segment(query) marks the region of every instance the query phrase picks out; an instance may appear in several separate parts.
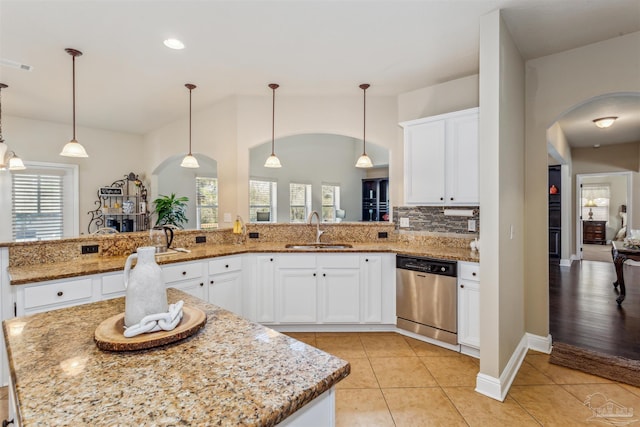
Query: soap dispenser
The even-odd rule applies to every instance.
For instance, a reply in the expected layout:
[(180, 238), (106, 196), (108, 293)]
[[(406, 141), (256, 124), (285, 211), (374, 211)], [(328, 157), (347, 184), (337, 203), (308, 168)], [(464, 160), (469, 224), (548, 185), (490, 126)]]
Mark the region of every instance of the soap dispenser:
[(244, 237), (246, 232), (246, 228), (240, 215), (237, 215), (236, 219), (233, 226), (233, 234), (236, 235), (236, 240), (235, 244), (240, 244), (244, 243)]

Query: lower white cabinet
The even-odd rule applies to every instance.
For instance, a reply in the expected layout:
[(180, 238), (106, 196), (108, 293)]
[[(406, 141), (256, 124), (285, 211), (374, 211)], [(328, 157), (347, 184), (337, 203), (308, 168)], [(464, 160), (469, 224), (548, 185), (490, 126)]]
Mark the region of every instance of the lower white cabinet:
[(15, 295), (15, 312), (17, 316), (27, 315), (92, 302), (93, 294), (93, 284), (94, 278), (99, 281), (99, 276), (85, 276), (75, 279), (62, 279), (36, 283), (37, 284), (23, 285), (14, 287)]
[(245, 288), (248, 291), (245, 300), (245, 313), (251, 320), (262, 323), (274, 323), (276, 318), (275, 311), (275, 294), (276, 270), (277, 256), (274, 254), (261, 255), (249, 256), (254, 264), (253, 273), (248, 279)]
[(206, 300), (207, 296), (205, 284), (206, 272), (206, 262), (199, 261), (188, 262), (164, 265), (161, 266), (166, 287), (172, 287), (183, 291), (193, 296)]
[(360, 279), (360, 260), (358, 255), (318, 255), (319, 275), (320, 321), (326, 323), (357, 323), (361, 321), (362, 285)]
[(480, 348), (480, 329), (479, 325), (480, 313), (480, 275), (478, 263), (464, 262), (458, 262), (458, 341), (462, 348), (461, 352), (475, 354)]
[(208, 296), (203, 298), (213, 304), (217, 305), (238, 315), (243, 315), (242, 266), (242, 256), (230, 256), (213, 259), (209, 261), (208, 270), (209, 273)]

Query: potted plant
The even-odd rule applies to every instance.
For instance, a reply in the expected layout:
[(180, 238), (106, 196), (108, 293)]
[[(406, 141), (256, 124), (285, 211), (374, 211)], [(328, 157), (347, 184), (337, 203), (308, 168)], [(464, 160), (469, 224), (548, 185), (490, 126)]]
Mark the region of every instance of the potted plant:
[(161, 195), (156, 199), (154, 200), (155, 212), (158, 216), (155, 226), (169, 225), (173, 225), (179, 228), (183, 228), (184, 223), (189, 222), (185, 214), (187, 206), (188, 197), (178, 197), (173, 193), (169, 196)]

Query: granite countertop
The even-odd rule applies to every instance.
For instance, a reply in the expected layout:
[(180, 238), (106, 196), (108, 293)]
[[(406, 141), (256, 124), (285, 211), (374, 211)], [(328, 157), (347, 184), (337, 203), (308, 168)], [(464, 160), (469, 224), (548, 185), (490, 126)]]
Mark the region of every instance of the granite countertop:
[(10, 370), (15, 386), (19, 410), (17, 415), (23, 426), (45, 425), (275, 425), (323, 393), (349, 374), (351, 366), (345, 361), (175, 289), (168, 289), (169, 302), (184, 300), (185, 304), (202, 309), (207, 315), (207, 325), (195, 335), (182, 341), (153, 349), (133, 352), (109, 352), (98, 349), (93, 340), (95, 328), (104, 320), (124, 311), (124, 297), (4, 321), (4, 334), (8, 350)]
[[(271, 243), (249, 243), (240, 245), (228, 244), (206, 244), (201, 247), (192, 247), (190, 253), (177, 252), (169, 255), (156, 256), (157, 264), (166, 264), (204, 259), (222, 256), (250, 253), (350, 253), (383, 252), (419, 256), (459, 261), (479, 262), (479, 252), (474, 252), (466, 248), (428, 245), (412, 244), (403, 242), (375, 243), (353, 243), (351, 248), (339, 249), (303, 250), (286, 248), (286, 243), (280, 242)], [(10, 285), (19, 285), (43, 281), (74, 277), (122, 270), (127, 258), (123, 256), (115, 256), (107, 257), (95, 255), (89, 255), (86, 260), (69, 262), (50, 263), (17, 267), (9, 267)]]
[[(374, 252), (387, 252), (399, 254), (420, 256), (459, 261), (479, 262), (479, 253), (467, 249), (455, 247), (420, 245), (397, 242), (385, 243), (373, 243), (369, 244), (359, 243), (352, 244), (352, 248), (339, 249), (303, 250), (285, 248), (286, 244), (281, 242), (273, 243), (249, 243), (241, 245), (226, 244), (210, 245), (192, 248), (190, 253), (177, 252), (169, 255), (156, 256), (157, 264), (166, 264), (204, 259), (222, 256), (250, 253), (355, 253)], [(86, 261), (62, 262), (9, 268), (10, 285), (18, 285), (43, 281), (123, 270), (126, 257), (111, 257), (89, 256)]]

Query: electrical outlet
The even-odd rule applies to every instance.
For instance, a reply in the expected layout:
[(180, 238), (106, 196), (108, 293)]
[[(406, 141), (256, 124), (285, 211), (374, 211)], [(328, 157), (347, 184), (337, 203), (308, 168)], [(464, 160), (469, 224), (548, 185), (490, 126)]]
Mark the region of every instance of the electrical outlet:
[(378, 232), (378, 238), (382, 239), (383, 238), (388, 238), (388, 232)]
[(249, 238), (255, 239), (259, 238), (259, 233), (257, 232), (249, 232)]
[(403, 218), (400, 218), (400, 227), (410, 227), (409, 222), (409, 218), (405, 218), (407, 217)]
[(196, 236), (195, 239), (195, 243), (206, 243), (206, 236)]
[(99, 246), (97, 245), (83, 245), (81, 248), (81, 253), (84, 254), (91, 254), (98, 253), (99, 249)]
[(476, 230), (476, 220), (471, 219), (469, 220), (468, 221), (468, 231), (471, 232), (475, 232)]

